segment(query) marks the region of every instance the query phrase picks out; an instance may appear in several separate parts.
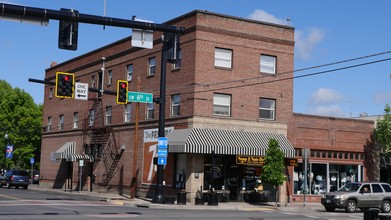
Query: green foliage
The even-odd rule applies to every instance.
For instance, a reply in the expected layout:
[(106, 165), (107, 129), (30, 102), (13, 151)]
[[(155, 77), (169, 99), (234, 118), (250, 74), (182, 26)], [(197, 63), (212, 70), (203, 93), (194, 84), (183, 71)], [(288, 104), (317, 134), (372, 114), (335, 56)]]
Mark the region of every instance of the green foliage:
[(281, 150), (278, 142), (274, 139), (270, 139), (269, 142), (269, 147), (266, 153), (265, 159), (265, 163), (262, 168), (261, 178), (262, 182), (270, 184), (276, 187), (282, 184), (286, 179), (285, 175), (284, 174), (285, 165), (284, 160), (285, 155), (284, 154)]
[(381, 144), (384, 148), (385, 152), (387, 155), (391, 155), (391, 109), (388, 103), (385, 107), (384, 111), (385, 113), (383, 119), (378, 119), (376, 128), (374, 130), (374, 134), (376, 138), (376, 141)]
[[(12, 88), (5, 80), (0, 80), (0, 146), (2, 146), (3, 151), (0, 155), (0, 168), (10, 168), (14, 167), (23, 168), (30, 168), (30, 158), (34, 157), (38, 161), (41, 143), (41, 128), (43, 107), (34, 103), (33, 99), (29, 94), (18, 88)], [(5, 159), (5, 145), (8, 143), (14, 145), (13, 159)], [(5, 134), (8, 134), (8, 139), (5, 139)]]

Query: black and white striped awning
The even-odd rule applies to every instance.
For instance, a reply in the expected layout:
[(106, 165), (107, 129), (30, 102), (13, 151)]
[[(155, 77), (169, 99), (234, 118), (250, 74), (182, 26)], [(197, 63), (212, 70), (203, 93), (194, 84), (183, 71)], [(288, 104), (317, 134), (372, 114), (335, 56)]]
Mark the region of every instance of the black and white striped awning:
[(74, 153), (75, 153), (76, 146), (76, 142), (67, 142), (62, 146), (57, 150), (57, 151), (53, 153), (53, 159), (57, 160), (62, 159), (67, 159), (68, 155)]
[(90, 162), (94, 162), (94, 157), (92, 155), (86, 154), (73, 153), (68, 155), (67, 160), (68, 162), (72, 162), (80, 160), (88, 160)]
[(269, 140), (274, 138), (279, 144), (281, 149), (285, 154), (286, 157), (294, 157), (296, 152), (288, 140), (283, 134), (273, 133), (267, 133), (243, 131), (224, 130), (200, 128), (191, 128), (187, 129), (174, 130), (167, 136), (169, 148), (169, 153), (190, 153), (211, 154), (213, 149), (215, 154), (232, 155), (264, 156), (268, 148)]

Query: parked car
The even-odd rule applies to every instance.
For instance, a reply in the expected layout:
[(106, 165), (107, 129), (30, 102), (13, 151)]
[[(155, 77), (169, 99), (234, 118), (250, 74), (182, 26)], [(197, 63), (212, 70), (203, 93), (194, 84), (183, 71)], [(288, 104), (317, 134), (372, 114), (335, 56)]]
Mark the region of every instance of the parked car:
[(3, 175), (5, 176), (1, 176), (0, 181), (0, 187), (6, 186), (8, 188), (14, 187), (18, 189), (19, 187), (23, 187), (24, 189), (28, 189), (29, 182), (30, 180), (28, 172), (24, 170), (19, 170), (13, 169), (8, 171)]
[(380, 209), (383, 213), (389, 213), (391, 210), (391, 188), (390, 184), (386, 183), (378, 182), (351, 182), (343, 186), (338, 190), (333, 192), (327, 193), (322, 196), (321, 203), (325, 208), (329, 212), (335, 211), (336, 208), (341, 208), (346, 210), (346, 212), (355, 212), (358, 207), (363, 211), (370, 208), (376, 208)]

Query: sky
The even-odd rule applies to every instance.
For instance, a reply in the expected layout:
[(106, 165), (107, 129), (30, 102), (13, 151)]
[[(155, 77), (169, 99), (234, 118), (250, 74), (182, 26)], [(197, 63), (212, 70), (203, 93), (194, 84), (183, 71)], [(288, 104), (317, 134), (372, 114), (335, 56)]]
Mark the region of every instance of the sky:
[[(160, 24), (196, 9), (245, 18), (280, 24), (287, 24), (295, 28), (294, 85), (294, 112), (298, 113), (340, 117), (357, 117), (364, 114), (371, 116), (383, 114), (385, 105), (391, 103), (391, 12), (391, 0), (379, 0), (372, 2), (365, 0), (331, 0), (325, 1), (303, 0), (201, 0), (194, 1), (174, 0), (150, 0), (146, 2), (126, 0), (68, 0), (64, 1), (42, 0), (7, 0), (0, 3), (11, 3), (25, 6), (57, 10), (64, 8), (77, 10), (81, 13), (125, 19), (131, 19), (133, 15), (140, 19), (152, 21)], [(5, 80), (13, 87), (18, 87), (31, 95), (36, 103), (43, 103), (44, 93), (44, 84), (27, 82), (29, 78), (44, 80), (45, 71), (53, 61), (60, 63), (131, 35), (131, 29), (85, 24), (80, 24), (77, 52), (58, 49), (58, 21), (52, 19), (46, 27), (30, 24), (0, 20), (0, 79)]]

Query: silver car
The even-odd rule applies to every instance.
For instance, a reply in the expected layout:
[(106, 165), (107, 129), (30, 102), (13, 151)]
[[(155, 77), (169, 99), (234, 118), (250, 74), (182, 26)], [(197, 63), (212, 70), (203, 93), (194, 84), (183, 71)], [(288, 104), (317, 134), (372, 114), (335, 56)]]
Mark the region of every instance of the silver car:
[(378, 182), (352, 182), (346, 184), (337, 191), (324, 194), (321, 200), (321, 204), (325, 207), (326, 211), (332, 212), (337, 208), (342, 208), (346, 210), (346, 212), (355, 212), (358, 207), (363, 211), (370, 208), (376, 208), (380, 209), (383, 213), (389, 213), (391, 210), (391, 188), (390, 184), (386, 183)]

